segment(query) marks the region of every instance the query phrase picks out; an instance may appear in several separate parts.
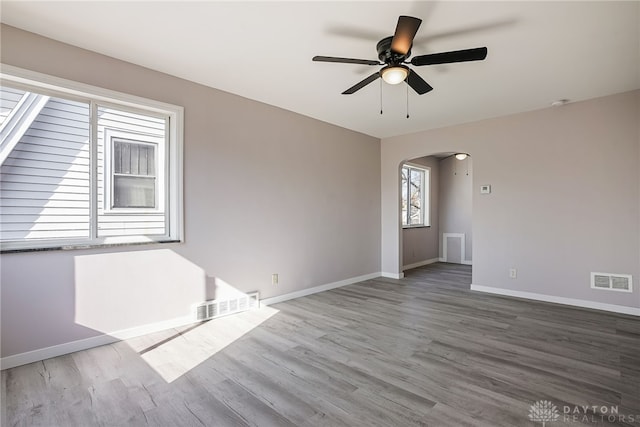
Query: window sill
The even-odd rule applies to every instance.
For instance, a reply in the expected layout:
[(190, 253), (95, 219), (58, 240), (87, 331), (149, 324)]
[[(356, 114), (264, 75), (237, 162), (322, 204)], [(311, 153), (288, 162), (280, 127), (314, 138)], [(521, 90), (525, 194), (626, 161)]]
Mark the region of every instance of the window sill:
[(412, 226), (402, 226), (403, 230), (410, 229), (416, 229), (427, 228), (431, 228), (431, 226), (429, 225), (414, 225)]
[(137, 246), (172, 243), (181, 243), (181, 240), (163, 240), (161, 241), (150, 241), (140, 242), (116, 243), (94, 244), (77, 244), (54, 246), (50, 247), (30, 248), (0, 249), (0, 254), (21, 253), (35, 252), (56, 251), (81, 250), (109, 248), (131, 246)]

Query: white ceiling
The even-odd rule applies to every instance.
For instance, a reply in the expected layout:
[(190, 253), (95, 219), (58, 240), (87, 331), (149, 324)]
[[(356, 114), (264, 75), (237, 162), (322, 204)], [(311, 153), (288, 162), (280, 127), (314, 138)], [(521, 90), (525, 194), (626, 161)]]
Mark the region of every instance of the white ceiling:
[[(109, 1), (62, 2), (2, 1), (1, 22), (45, 36), (361, 132), (380, 138), (547, 107), (556, 99), (581, 100), (640, 88), (640, 2), (487, 2), (483, 1), (407, 2), (305, 2), (225, 2)], [(377, 59), (375, 47), (378, 40), (393, 33), (400, 14), (412, 15), (424, 19), (413, 46), (413, 55), (486, 46), (489, 52), (486, 61), (414, 68), (435, 90), (421, 96), (409, 91), (409, 120), (406, 116), (406, 85), (382, 86), (384, 115), (380, 115), (380, 85), (377, 81), (351, 96), (340, 93), (376, 70), (368, 66), (311, 62), (314, 55)]]

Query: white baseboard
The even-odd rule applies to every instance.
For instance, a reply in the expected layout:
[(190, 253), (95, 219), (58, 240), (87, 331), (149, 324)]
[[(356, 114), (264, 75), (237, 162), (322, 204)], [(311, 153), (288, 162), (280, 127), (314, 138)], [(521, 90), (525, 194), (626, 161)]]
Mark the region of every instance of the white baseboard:
[(521, 298), (540, 301), (555, 303), (584, 308), (594, 309), (636, 316), (640, 316), (640, 308), (630, 307), (584, 300), (562, 297), (548, 295), (522, 291), (476, 285), (472, 284), (470, 290), (474, 291)]
[(393, 273), (383, 272), (379, 274), (382, 277), (394, 279), (400, 279), (404, 278), (404, 274), (403, 272), (397, 273)]
[(164, 330), (195, 323), (193, 316), (186, 316), (118, 331), (108, 334), (104, 334), (84, 339), (61, 344), (5, 357), (0, 359), (0, 370), (3, 370), (18, 366), (43, 360), (103, 345), (110, 344), (114, 342)]
[[(463, 260), (461, 263), (461, 264), (466, 265), (473, 265), (473, 261), (471, 260)], [(444, 259), (446, 258), (439, 258), (438, 261), (441, 262), (448, 262)]]
[(371, 279), (376, 278), (381, 276), (381, 273), (378, 272), (355, 277), (327, 284), (317, 286), (285, 294), (259, 300), (261, 305), (270, 305), (289, 300), (306, 296), (325, 291)]
[(403, 266), (402, 268), (403, 270), (407, 270), (420, 267), (423, 266), (438, 262), (440, 258), (433, 258), (431, 259), (430, 259), (411, 264)]

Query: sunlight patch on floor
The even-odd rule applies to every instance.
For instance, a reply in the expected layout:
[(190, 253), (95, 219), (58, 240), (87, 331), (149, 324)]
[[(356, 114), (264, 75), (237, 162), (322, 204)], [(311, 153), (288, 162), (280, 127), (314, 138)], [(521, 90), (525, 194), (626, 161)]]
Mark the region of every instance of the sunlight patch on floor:
[(145, 351), (140, 352), (142, 359), (166, 381), (170, 383), (227, 347), (279, 312), (278, 310), (268, 307), (262, 308), (211, 320), (195, 326), (177, 329), (175, 336), (150, 347)]

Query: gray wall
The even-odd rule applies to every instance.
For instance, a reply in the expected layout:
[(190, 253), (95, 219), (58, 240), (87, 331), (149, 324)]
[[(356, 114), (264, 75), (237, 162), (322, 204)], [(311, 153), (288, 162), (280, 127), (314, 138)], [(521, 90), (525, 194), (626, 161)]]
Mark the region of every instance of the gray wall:
[[(400, 232), (397, 201), (399, 196), (398, 168), (403, 160), (446, 151), (460, 151), (471, 153), (474, 168), (472, 205), (473, 213), (473, 284), (632, 307), (640, 307), (640, 205), (640, 90), (626, 93), (514, 115), (385, 139), (382, 143), (382, 271), (391, 274), (400, 274), (402, 260), (399, 248)], [(633, 274), (635, 284), (633, 294), (594, 290), (588, 285), (591, 271)], [(492, 195), (479, 195), (479, 186), (483, 184), (492, 184)], [(509, 279), (508, 271), (510, 267), (518, 268), (518, 279)]]
[(439, 162), (437, 158), (429, 156), (409, 160), (410, 163), (423, 166), (430, 168), (430, 223), (431, 227), (407, 228), (402, 230), (402, 252), (403, 266), (407, 266), (418, 263), (438, 258), (438, 242), (439, 212), (438, 208), (439, 192)]
[[(259, 290), (262, 297), (270, 297), (380, 271), (380, 140), (358, 133), (51, 40), (3, 25), (1, 39), (2, 63), (185, 107), (184, 193), (185, 209), (185, 243), (95, 250), (9, 254), (1, 255), (1, 341), (3, 357), (111, 332), (188, 315), (192, 303), (234, 292)], [(280, 284), (271, 286), (271, 273), (280, 273)]]
[[(438, 206), (439, 212), (439, 253), (441, 258), (445, 256), (443, 252), (443, 233), (463, 233), (465, 237), (465, 254), (464, 259), (460, 259), (460, 250), (458, 245), (456, 262), (471, 262), (472, 258), (472, 193), (473, 173), (471, 156), (464, 160), (458, 160), (452, 156), (441, 160), (439, 177), (440, 193)], [(454, 262), (449, 256), (447, 261)]]

